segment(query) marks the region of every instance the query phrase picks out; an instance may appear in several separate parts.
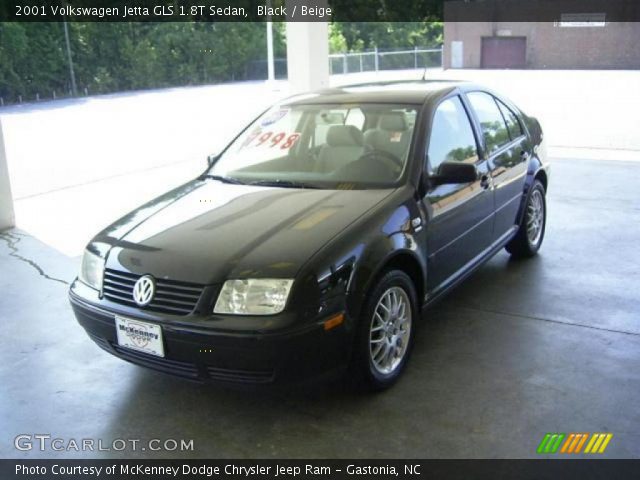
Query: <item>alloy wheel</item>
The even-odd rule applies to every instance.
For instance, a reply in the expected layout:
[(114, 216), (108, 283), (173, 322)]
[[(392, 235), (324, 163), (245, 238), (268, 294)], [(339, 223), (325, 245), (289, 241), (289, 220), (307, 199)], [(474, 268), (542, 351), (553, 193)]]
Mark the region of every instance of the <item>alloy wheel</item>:
[(540, 191), (537, 189), (532, 192), (527, 208), (526, 226), (527, 230), (527, 238), (532, 246), (537, 246), (540, 241), (543, 232), (545, 211), (544, 200)]
[(411, 303), (408, 294), (400, 287), (395, 286), (386, 290), (381, 296), (375, 308), (370, 328), (369, 343), (370, 360), (376, 371), (384, 375), (392, 374), (400, 365), (406, 354), (408, 349), (412, 323)]

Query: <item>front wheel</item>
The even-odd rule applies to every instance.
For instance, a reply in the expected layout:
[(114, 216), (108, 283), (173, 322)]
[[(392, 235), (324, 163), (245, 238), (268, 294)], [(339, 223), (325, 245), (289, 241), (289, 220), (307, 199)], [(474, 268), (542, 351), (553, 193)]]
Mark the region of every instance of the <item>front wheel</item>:
[(403, 271), (393, 270), (384, 275), (373, 288), (367, 298), (366, 305), (359, 323), (352, 368), (363, 386), (372, 390), (383, 390), (394, 384), (404, 369), (409, 357), (413, 343), (414, 323), (417, 319), (417, 305), (415, 288), (411, 279)]
[(540, 181), (535, 180), (527, 198), (525, 210), (519, 229), (516, 235), (506, 246), (506, 250), (514, 257), (533, 257), (538, 251), (542, 243), (545, 233), (547, 209), (546, 208), (545, 191), (544, 187)]

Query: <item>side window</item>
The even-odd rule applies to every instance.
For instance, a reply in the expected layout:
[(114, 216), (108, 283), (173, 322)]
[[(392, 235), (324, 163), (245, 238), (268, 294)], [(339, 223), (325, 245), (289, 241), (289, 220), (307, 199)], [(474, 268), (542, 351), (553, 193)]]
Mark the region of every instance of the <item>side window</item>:
[(509, 133), (512, 140), (513, 140), (524, 134), (521, 125), (518, 120), (514, 112), (510, 109), (503, 103), (498, 100), (496, 100), (506, 122)]
[(456, 96), (445, 100), (437, 107), (433, 121), (428, 152), (429, 162), (432, 173), (436, 171), (440, 164), (445, 161), (458, 161), (470, 163), (475, 163), (478, 159), (476, 142), (467, 113), (459, 97)]
[(492, 95), (482, 92), (472, 92), (467, 95), (470, 102), (480, 122), (489, 155), (510, 141), (509, 133), (503, 117)]

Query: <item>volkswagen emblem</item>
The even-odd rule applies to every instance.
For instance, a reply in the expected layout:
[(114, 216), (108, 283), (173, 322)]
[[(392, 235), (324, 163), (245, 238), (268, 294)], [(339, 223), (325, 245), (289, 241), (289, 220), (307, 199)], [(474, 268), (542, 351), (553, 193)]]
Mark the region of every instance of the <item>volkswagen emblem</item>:
[(133, 290), (133, 298), (137, 305), (143, 307), (149, 304), (152, 300), (154, 296), (155, 292), (155, 281), (153, 277), (149, 275), (144, 275), (138, 279), (134, 285)]

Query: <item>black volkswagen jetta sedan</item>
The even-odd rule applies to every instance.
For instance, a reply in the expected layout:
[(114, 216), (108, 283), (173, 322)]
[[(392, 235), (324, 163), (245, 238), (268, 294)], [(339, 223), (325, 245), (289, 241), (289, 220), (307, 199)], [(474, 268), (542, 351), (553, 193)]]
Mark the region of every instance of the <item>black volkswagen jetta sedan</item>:
[(157, 370), (197, 380), (256, 383), (303, 379), (345, 367), (364, 385), (377, 390), (391, 386), (406, 366), (422, 311), (504, 247), (514, 256), (533, 256), (544, 239), (548, 174), (541, 125), (504, 97), (478, 85), (454, 82), (412, 82), (353, 86), (291, 97), (265, 112), (236, 137), (220, 155), (209, 157), (209, 167), (197, 178), (149, 202), (103, 230), (86, 246), (80, 274), (70, 287), (70, 298), (77, 320), (100, 347), (122, 359)]

